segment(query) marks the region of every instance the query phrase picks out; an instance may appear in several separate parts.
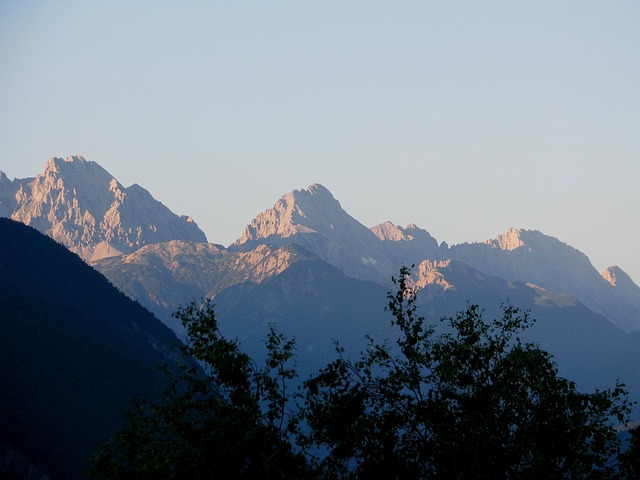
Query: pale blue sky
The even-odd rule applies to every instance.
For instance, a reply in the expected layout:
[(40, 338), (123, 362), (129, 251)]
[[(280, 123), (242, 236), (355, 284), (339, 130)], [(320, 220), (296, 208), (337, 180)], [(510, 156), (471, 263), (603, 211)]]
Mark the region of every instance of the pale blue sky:
[(368, 226), (387, 220), (400, 224), (415, 223), (449, 244), (493, 238), (511, 226), (541, 230), (585, 252), (598, 269), (617, 263), (640, 284), (640, 27), (640, 4), (637, 0), (471, 1), (321, 1), (186, 2), (170, 1), (0, 1), (0, 168), (11, 178), (37, 175), (50, 157), (79, 154), (102, 165), (124, 184), (139, 183), (177, 213), (192, 215), (212, 242), (229, 245), (256, 214), (272, 205), (284, 193), (317, 182), (327, 186), (350, 214)]

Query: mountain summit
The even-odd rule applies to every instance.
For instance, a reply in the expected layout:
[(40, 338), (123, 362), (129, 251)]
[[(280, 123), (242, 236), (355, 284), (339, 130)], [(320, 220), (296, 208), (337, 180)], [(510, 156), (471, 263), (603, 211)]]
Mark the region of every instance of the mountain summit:
[[(481, 271), (509, 281), (519, 281), (528, 282), (555, 292), (569, 295), (579, 300), (592, 310), (608, 318), (623, 330), (630, 331), (640, 328), (640, 290), (622, 270), (610, 270), (601, 274), (595, 269), (586, 255), (554, 237), (543, 234), (539, 231), (512, 228), (495, 238), (481, 243), (466, 243), (452, 246), (449, 253), (452, 258), (466, 263)], [(620, 279), (622, 287), (616, 288), (616, 278)]]
[(160, 202), (154, 199), (148, 191), (136, 184), (126, 188), (101, 166), (80, 156), (71, 156), (64, 159), (52, 157), (45, 166), (44, 172), (32, 178), (10, 180), (0, 171), (0, 216), (11, 218), (31, 226), (53, 238), (88, 261), (133, 252), (144, 245), (177, 239), (202, 242), (206, 241), (205, 235), (190, 217), (176, 215)]
[(342, 208), (340, 204), (326, 188), (319, 184), (313, 184), (306, 189), (295, 190), (282, 196), (271, 209), (266, 210), (258, 215), (245, 229), (244, 233), (233, 245), (239, 245), (277, 236), (281, 238), (286, 238), (297, 234), (314, 233), (325, 235), (332, 235), (335, 229), (348, 230), (355, 227), (359, 228), (360, 224), (346, 213)]
[(269, 209), (259, 214), (245, 229), (244, 234), (229, 248), (245, 251), (252, 249), (259, 244), (269, 244), (277, 247), (293, 243), (299, 244), (350, 276), (360, 279), (387, 281), (389, 273), (395, 269), (390, 263), (381, 241), (372, 231), (345, 212), (340, 204), (326, 188), (318, 184), (314, 184), (305, 189), (293, 191), (283, 196)]

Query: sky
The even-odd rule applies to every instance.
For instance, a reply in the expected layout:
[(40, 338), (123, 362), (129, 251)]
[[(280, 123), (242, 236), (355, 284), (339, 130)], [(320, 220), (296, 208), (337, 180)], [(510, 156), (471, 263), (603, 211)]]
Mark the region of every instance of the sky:
[(540, 230), (584, 252), (598, 270), (618, 264), (640, 284), (640, 4), (637, 0), (439, 1), (165, 1), (0, 1), (0, 169), (11, 178), (31, 177), (43, 171), (48, 158), (80, 155), (101, 165), (126, 186), (137, 182), (176, 213), (191, 215), (212, 242), (227, 245), (239, 238), (246, 224), (288, 192), (318, 182), (328, 188), (350, 215), (369, 227), (388, 220), (401, 225), (415, 223), (449, 245), (491, 239), (512, 227)]

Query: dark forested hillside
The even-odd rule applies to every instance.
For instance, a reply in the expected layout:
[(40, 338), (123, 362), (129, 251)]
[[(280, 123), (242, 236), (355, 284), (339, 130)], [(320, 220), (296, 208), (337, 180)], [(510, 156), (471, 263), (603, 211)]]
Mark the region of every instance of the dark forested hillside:
[(104, 277), (62, 246), (31, 228), (7, 219), (0, 219), (0, 441), (9, 446), (10, 454), (0, 457), (0, 471), (20, 476), (19, 466), (9, 466), (8, 458), (22, 457), (29, 463), (52, 478), (82, 478), (87, 458), (96, 447), (110, 437), (122, 421), (121, 412), (134, 394), (148, 395), (158, 391), (163, 382), (155, 367), (174, 356), (175, 335), (146, 310), (117, 291)]

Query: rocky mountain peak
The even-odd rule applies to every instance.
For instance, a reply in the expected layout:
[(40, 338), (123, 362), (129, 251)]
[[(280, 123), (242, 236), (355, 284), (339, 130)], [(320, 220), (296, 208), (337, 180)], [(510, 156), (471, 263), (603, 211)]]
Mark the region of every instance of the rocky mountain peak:
[(409, 239), (405, 233), (403, 228), (388, 221), (386, 221), (381, 224), (375, 226), (370, 229), (380, 240), (385, 241), (385, 240), (392, 241), (408, 241)]
[(602, 272), (601, 271), (601, 276), (610, 284), (614, 287), (619, 287), (626, 288), (637, 287), (629, 275), (616, 265), (608, 267)]
[(529, 282), (554, 292), (567, 294), (577, 299), (590, 309), (608, 318), (620, 328), (629, 331), (640, 327), (640, 288), (631, 283), (634, 288), (630, 288), (627, 295), (618, 295), (627, 290), (616, 287), (618, 294), (612, 294), (611, 286), (593, 266), (586, 255), (554, 237), (546, 235), (536, 230), (511, 229), (495, 239), (480, 243), (454, 245), (449, 251), (452, 258), (468, 264), (481, 271), (506, 280)]
[(340, 204), (326, 188), (319, 184), (314, 184), (305, 189), (295, 190), (282, 196), (271, 209), (266, 210), (258, 215), (246, 228), (242, 236), (233, 245), (239, 245), (249, 242), (276, 236), (284, 238), (301, 233), (328, 233), (338, 228), (344, 227), (345, 223), (358, 223), (341, 208)]
[(111, 174), (97, 163), (92, 161), (88, 161), (82, 156), (70, 156), (65, 159), (53, 157), (48, 161), (42, 174), (37, 175), (35, 179), (41, 185), (41, 189), (55, 188), (64, 191), (68, 191), (87, 198), (92, 197), (101, 208), (108, 210), (111, 198), (108, 192), (123, 188)]
[(485, 243), (493, 247), (501, 250), (510, 251), (514, 250), (520, 247), (525, 246), (522, 236), (524, 231), (521, 229), (511, 227), (504, 233), (500, 235), (495, 239), (487, 240)]
[(31, 178), (0, 181), (0, 214), (31, 226), (52, 237), (88, 261), (134, 251), (147, 244), (178, 239), (205, 242), (206, 237), (193, 221), (189, 221), (174, 214), (138, 185), (126, 189), (107, 171), (95, 162), (86, 160), (83, 156), (70, 156), (65, 159), (53, 157), (46, 164), (43, 173)]
[(57, 157), (51, 157), (47, 162), (45, 165), (44, 173), (45, 175), (51, 173), (58, 173), (62, 167), (62, 162), (66, 161), (65, 160), (61, 158)]
[[(78, 155), (72, 155), (65, 158), (55, 157), (51, 157), (45, 166), (45, 170), (52, 168), (56, 168), (61, 166), (66, 163), (71, 164), (79, 164), (88, 163), (84, 156)], [(89, 163), (94, 163), (93, 161)]]
[(524, 247), (529, 252), (543, 252), (553, 250), (569, 250), (573, 252), (584, 261), (588, 261), (586, 256), (572, 247), (552, 236), (547, 235), (537, 230), (517, 228), (512, 227), (505, 232), (499, 235), (494, 239), (487, 240), (483, 243), (491, 248), (507, 252), (514, 252)]
[(350, 276), (363, 279), (387, 280), (396, 267), (390, 263), (385, 248), (375, 234), (343, 210), (340, 204), (326, 188), (318, 184), (314, 184), (305, 189), (295, 190), (283, 196), (269, 209), (259, 214), (245, 229), (244, 234), (229, 248), (239, 250), (248, 251), (263, 243), (278, 247), (283, 245), (294, 244), (300, 245)]
[(448, 260), (436, 261), (425, 260), (421, 262), (418, 268), (416, 286), (421, 289), (423, 289), (429, 285), (436, 285), (444, 290), (449, 290), (455, 287), (445, 278), (444, 271), (451, 265), (451, 261), (449, 258)]
[(324, 196), (329, 198), (335, 201), (335, 199), (331, 193), (327, 188), (322, 185), (318, 183), (314, 183), (306, 188), (298, 191), (294, 190), (294, 193), (306, 193), (310, 195), (315, 195)]
[(436, 240), (425, 230), (418, 227), (414, 224), (410, 224), (403, 228), (388, 221), (370, 228), (371, 232), (378, 238), (386, 249), (390, 259), (390, 263), (397, 268), (401, 265), (406, 265), (419, 264), (422, 260), (427, 259), (434, 260), (441, 259), (446, 255), (447, 247), (439, 248)]
[(83, 156), (77, 155), (73, 155), (65, 158), (53, 157), (45, 164), (44, 175), (51, 173), (60, 173), (64, 172), (66, 173), (81, 169), (88, 169), (99, 170), (102, 174), (107, 172), (95, 162), (87, 161)]
[(380, 240), (398, 242), (405, 241), (422, 240), (430, 243), (434, 243), (437, 248), (437, 243), (426, 230), (420, 228), (414, 224), (409, 224), (404, 228), (389, 221), (386, 221), (381, 224), (375, 226), (370, 229)]
[[(598, 274), (584, 254), (554, 237), (548, 236), (536, 230), (527, 230), (512, 228), (496, 238), (483, 243), (459, 244), (450, 248), (451, 257), (469, 264), (482, 271), (510, 281), (531, 281), (542, 287), (554, 290), (564, 289), (571, 285), (576, 285), (574, 276), (581, 276), (585, 279), (590, 278), (589, 282), (597, 281)], [(571, 278), (564, 278), (571, 272)]]
[(327, 214), (331, 216), (346, 214), (339, 203), (327, 188), (317, 183), (311, 185), (305, 189), (296, 190), (284, 196), (290, 206), (294, 207), (295, 212), (304, 218), (312, 220), (319, 220), (320, 215)]

